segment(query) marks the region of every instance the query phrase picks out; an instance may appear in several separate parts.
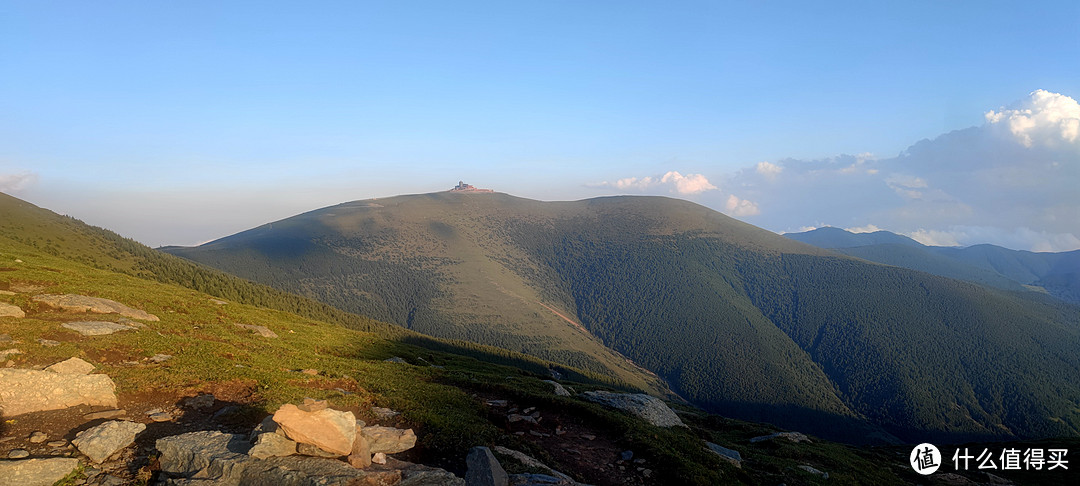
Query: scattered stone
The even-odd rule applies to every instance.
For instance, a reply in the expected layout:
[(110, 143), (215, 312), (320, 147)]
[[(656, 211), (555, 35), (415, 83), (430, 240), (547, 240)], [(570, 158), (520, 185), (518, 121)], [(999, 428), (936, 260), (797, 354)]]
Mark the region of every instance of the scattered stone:
[(805, 442), (812, 443), (811, 439), (802, 433), (796, 432), (781, 432), (768, 435), (755, 437), (750, 439), (749, 442), (754, 443), (779, 438), (783, 438), (796, 443)]
[(189, 476), (207, 467), (212, 463), (220, 460), (221, 464), (230, 463), (236, 464), (244, 459), (250, 448), (242, 436), (214, 431), (199, 431), (161, 438), (155, 442), (156, 449), (161, 453), (159, 460), (161, 471)]
[(468, 486), (507, 486), (509, 482), (509, 478), (506, 472), (499, 462), (494, 456), (489, 448), (478, 446), (471, 449), (467, 457), (467, 471), (465, 480)]
[(592, 441), (596, 439), (596, 436), (591, 434), (581, 434), (581, 437), (587, 440)]
[(255, 445), (248, 451), (248, 455), (261, 459), (269, 457), (273, 457), (293, 455), (297, 453), (297, 443), (282, 435), (273, 432), (259, 434), (255, 441)]
[(298, 454), (312, 457), (335, 458), (342, 457), (342, 454), (326, 451), (314, 445), (305, 443), (297, 443), (297, 447), (296, 449)]
[(0, 360), (5, 359), (10, 355), (17, 354), (22, 354), (21, 350), (15, 348), (11, 348), (11, 349), (4, 350), (0, 350)]
[(625, 411), (637, 416), (656, 426), (665, 427), (671, 427), (675, 426), (686, 427), (679, 417), (660, 399), (644, 394), (632, 394), (601, 391), (590, 391), (583, 394), (584, 399), (617, 409)]
[(155, 363), (162, 363), (169, 360), (173, 358), (173, 355), (161, 354), (156, 354), (148, 359)]
[(371, 410), (376, 416), (378, 418), (384, 420), (390, 419), (398, 415), (400, 413), (389, 408), (377, 407), (372, 407)]
[(186, 408), (203, 411), (209, 410), (214, 406), (216, 399), (213, 394), (202, 394), (195, 396), (186, 398), (181, 401), (181, 405)]
[(57, 341), (46, 339), (40, 338), (36, 340), (43, 346), (48, 347), (55, 347), (60, 345), (61, 343)]
[(29, 442), (37, 444), (41, 443), (46, 441), (48, 437), (45, 433), (38, 431), (34, 431), (29, 437)]
[(380, 452), (390, 454), (398, 453), (414, 448), (417, 438), (412, 429), (400, 429), (391, 427), (375, 426), (361, 428), (360, 433), (368, 442), (372, 454)]
[(562, 482), (550, 483), (548, 484), (577, 484), (571, 477), (563, 473), (553, 469), (534, 458), (524, 453), (501, 446), (497, 446), (493, 449), (500, 454), (513, 457), (527, 467), (548, 471), (550, 475), (555, 477)]
[(305, 369), (301, 370), (301, 373), (313, 376), (317, 376), (319, 375), (319, 371), (315, 369)]
[(254, 442), (259, 435), (265, 433), (273, 433), (284, 437), (285, 433), (273, 419), (273, 415), (267, 415), (259, 425), (255, 427), (249, 436), (249, 441)]
[[(352, 450), (347, 459), (350, 465), (358, 469), (362, 469), (368, 467), (372, 464), (372, 456), (369, 444), (362, 434), (357, 434), (353, 444)], [(383, 456), (383, 464), (385, 464), (385, 453)]]
[(532, 412), (536, 410), (536, 407), (528, 407), (522, 411), (522, 414), (527, 415), (531, 414)]
[(553, 380), (544, 380), (544, 382), (553, 385), (555, 395), (567, 397), (571, 396), (571, 394), (564, 386), (557, 382)]
[(117, 332), (137, 329), (128, 325), (105, 321), (77, 321), (60, 324), (62, 327), (76, 331), (85, 336), (90, 336), (109, 335)]
[(101, 463), (117, 452), (133, 443), (137, 434), (145, 430), (146, 426), (140, 423), (125, 421), (110, 421), (78, 433), (72, 443), (94, 463)]
[(52, 457), (54, 458), (40, 458), (5, 461), (0, 461), (0, 484), (26, 486), (50, 486), (62, 479), (76, 469), (79, 463), (78, 459), (74, 458)]
[(561, 478), (544, 474), (514, 474), (509, 476), (509, 486), (579, 486), (579, 484), (571, 480)]
[(0, 443), (3, 443), (11, 441), (17, 439), (17, 437), (13, 436), (5, 436), (7, 437), (0, 438)]
[(317, 400), (310, 398), (305, 398), (302, 404), (298, 406), (299, 409), (306, 412), (315, 412), (320, 410), (324, 410), (328, 408), (328, 402), (325, 400)]
[(820, 471), (813, 467), (808, 465), (799, 465), (798, 468), (811, 474), (815, 475), (820, 476), (824, 479), (828, 479), (829, 477), (828, 473)]
[(524, 421), (528, 423), (537, 424), (537, 419), (529, 415), (511, 414), (507, 418), (509, 423), (515, 423), (520, 421)]
[(29, 457), (30, 453), (23, 449), (13, 449), (9, 451), (8, 458), (11, 459), (20, 459), (24, 458)]
[(508, 401), (506, 400), (489, 400), (486, 402), (488, 406), (500, 408), (504, 408), (508, 406)]
[(88, 421), (96, 420), (101, 419), (110, 419), (119, 417), (123, 416), (127, 413), (126, 410), (120, 409), (112, 409), (101, 411), (88, 413), (83, 415), (83, 418)]
[(731, 463), (740, 469), (742, 460), (741, 454), (737, 451), (723, 447), (717, 444), (710, 442), (706, 442), (708, 449), (719, 456), (721, 458)]
[(218, 419), (231, 414), (237, 413), (240, 409), (240, 407), (236, 405), (230, 405), (224, 407), (220, 409), (212, 415), (212, 419)]
[(255, 325), (245, 324), (236, 323), (235, 325), (241, 328), (246, 329), (259, 335), (263, 337), (270, 338), (278, 338), (278, 335), (268, 328), (264, 326), (259, 325)]
[(48, 447), (55, 448), (60, 448), (64, 447), (68, 445), (68, 442), (65, 440), (58, 440), (54, 441), (51, 441), (46, 444)]
[(210, 299), (210, 302), (217, 305), (224, 305), (228, 304), (228, 302), (223, 300), (215, 299)]
[(402, 358), (400, 357), (395, 356), (384, 360), (387, 362), (404, 364), (408, 364), (408, 362)]
[(94, 370), (95, 366), (77, 357), (73, 357), (63, 361), (59, 362), (45, 368), (46, 371), (51, 371), (55, 373), (84, 375), (88, 374)]
[(25, 312), (18, 306), (10, 304), (4, 303), (0, 303), (0, 317), (6, 317), (21, 318), (25, 317)]
[(297, 442), (315, 445), (327, 451), (345, 455), (350, 454), (357, 431), (355, 416), (350, 412), (346, 412), (330, 409), (324, 409), (311, 412), (307, 412), (292, 404), (284, 404), (273, 414), (273, 420), (279, 424), (289, 438)]
[(371, 462), (377, 464), (387, 464), (387, 457), (385, 453), (379, 452), (381, 453), (376, 453), (372, 455)]
[(169, 422), (174, 418), (171, 414), (163, 412), (155, 413), (148, 416), (149, 419), (154, 422)]
[(625, 451), (623, 451), (620, 455), (620, 459), (623, 461), (628, 461), (632, 460), (633, 456), (633, 451), (629, 450)]
[(92, 405), (116, 407), (115, 383), (105, 374), (82, 375), (53, 373), (48, 371), (9, 368), (0, 370), (0, 416), (8, 417), (30, 412), (61, 409), (77, 405)]
[(562, 425), (557, 425), (554, 432), (557, 436), (561, 436), (567, 433), (566, 432), (561, 426)]
[(158, 317), (141, 310), (135, 309), (114, 301), (106, 299), (73, 294), (58, 295), (54, 294), (45, 294), (35, 296), (31, 299), (50, 307), (72, 312), (87, 312), (103, 314), (118, 314), (125, 317), (150, 321), (159, 321)]

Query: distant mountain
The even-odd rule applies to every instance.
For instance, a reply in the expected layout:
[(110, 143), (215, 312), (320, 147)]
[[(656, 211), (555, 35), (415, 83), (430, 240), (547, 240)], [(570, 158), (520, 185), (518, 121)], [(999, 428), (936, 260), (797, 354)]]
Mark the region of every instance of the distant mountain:
[(569, 364), (633, 383), (643, 382), (637, 366), (654, 373), (684, 398), (709, 410), (858, 442), (887, 439), (892, 434), (913, 441), (1080, 435), (1080, 354), (1080, 309), (1032, 292), (1009, 292), (839, 255), (748, 225), (696, 204), (662, 197), (611, 197), (572, 202), (540, 202), (505, 195), (445, 192), (352, 202), (316, 210), (192, 248), (165, 248), (168, 252), (428, 334), (490, 344)]
[(863, 259), (1014, 291), (1040, 291), (1069, 302), (1080, 304), (1080, 250), (1058, 253), (1041, 253), (1014, 250), (987, 244), (961, 248), (925, 246), (907, 237), (884, 231), (869, 233), (852, 233), (839, 228), (825, 227), (806, 232), (784, 234), (789, 238)]

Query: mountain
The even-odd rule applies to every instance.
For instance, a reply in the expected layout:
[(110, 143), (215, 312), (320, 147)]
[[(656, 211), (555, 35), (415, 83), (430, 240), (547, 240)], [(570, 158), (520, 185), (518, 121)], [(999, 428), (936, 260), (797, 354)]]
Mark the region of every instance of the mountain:
[[(158, 438), (196, 431), (246, 434), (278, 406), (316, 397), (371, 424), (415, 429), (416, 448), (395, 454), (386, 468), (402, 468), (405, 460), (442, 468), (464, 477), (470, 447), (488, 445), (511, 474), (547, 470), (523, 463), (495, 446), (522, 451), (582, 482), (604, 486), (627, 484), (803, 484), (818, 478), (798, 467), (810, 465), (840, 484), (916, 484), (920, 478), (905, 464), (905, 448), (865, 449), (825, 441), (749, 440), (777, 432), (773, 427), (708, 415), (684, 406), (676, 406), (686, 427), (662, 427), (582, 399), (583, 392), (612, 387), (566, 367), (491, 348), (421, 337), (406, 329), (345, 312), (158, 252), (127, 239), (0, 193), (0, 333), (7, 371), (47, 374), (41, 368), (76, 356), (90, 363), (95, 374), (114, 380), (120, 418), (147, 426), (124, 450), (98, 465), (72, 447), (60, 448), (26, 438), (43, 435), (52, 440), (70, 437), (103, 421), (85, 413), (102, 408), (81, 406), (4, 416), (11, 394), (0, 394), (0, 453), (0, 484), (23, 465), (41, 470), (40, 462), (68, 456), (79, 464), (58, 473), (59, 484), (157, 484), (165, 480), (158, 458)], [(34, 298), (40, 293), (82, 295), (114, 300), (159, 317), (138, 323), (115, 314), (88, 314), (80, 309), (53, 309)], [(108, 335), (82, 335), (61, 324), (88, 320), (122, 324), (125, 330)], [(739, 467), (706, 448), (706, 440), (744, 454)], [(341, 477), (301, 477), (296, 484), (343, 484)], [(527, 407), (539, 418), (532, 423), (512, 418), (515, 407)], [(552, 370), (564, 376), (557, 381), (575, 396), (560, 396), (550, 381)], [(256, 334), (236, 324), (262, 326), (273, 334)], [(201, 450), (191, 450), (192, 461), (209, 460)], [(633, 450), (633, 468), (619, 456)], [(29, 451), (31, 459), (16, 459), (15, 451)], [(414, 477), (408, 484), (440, 484)], [(11, 308), (18, 308), (25, 316), (12, 318)], [(380, 484), (398, 484), (392, 475)], [(150, 420), (148, 412), (168, 417)], [(1059, 478), (1052, 472), (1037, 478)]]
[(431, 335), (494, 345), (581, 368), (633, 384), (636, 366), (654, 373), (683, 398), (710, 411), (859, 442), (882, 440), (952, 440), (1077, 435), (1080, 431), (1080, 385), (1073, 379), (1080, 370), (1080, 310), (1031, 292), (1010, 292), (847, 257), (785, 238), (689, 202), (661, 197), (610, 197), (571, 202), (540, 202), (506, 195), (443, 192), (346, 203), (301, 214), (193, 248), (164, 248), (167, 252)]
[(870, 261), (908, 268), (946, 277), (969, 281), (1002, 289), (1020, 291), (1025, 289), (1044, 292), (1068, 302), (1080, 304), (1080, 250), (1059, 253), (1019, 251), (987, 244), (961, 248), (925, 246), (909, 238), (885, 231), (870, 233), (851, 233), (840, 228), (826, 227), (806, 232), (784, 234), (789, 238)]

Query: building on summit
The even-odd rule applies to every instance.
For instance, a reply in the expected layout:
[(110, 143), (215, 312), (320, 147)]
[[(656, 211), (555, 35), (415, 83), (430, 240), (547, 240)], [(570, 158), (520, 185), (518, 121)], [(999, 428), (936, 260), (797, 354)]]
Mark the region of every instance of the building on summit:
[(459, 184), (450, 190), (452, 192), (471, 192), (490, 193), (495, 191), (489, 189), (480, 189), (473, 186), (469, 184), (464, 183), (463, 181), (459, 181)]

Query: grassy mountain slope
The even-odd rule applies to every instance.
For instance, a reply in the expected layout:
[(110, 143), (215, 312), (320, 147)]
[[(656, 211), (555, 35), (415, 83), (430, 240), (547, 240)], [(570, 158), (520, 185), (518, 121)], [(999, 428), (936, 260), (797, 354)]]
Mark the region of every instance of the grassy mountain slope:
[(620, 197), (571, 202), (544, 203), (498, 194), (437, 193), (348, 203), (307, 213), (193, 248), (170, 248), (170, 252), (352, 310), (363, 311), (422, 332), (492, 344), (611, 374), (611, 358), (589, 354), (579, 343), (603, 344), (662, 377), (680, 395), (710, 410), (856, 440), (886, 436), (876, 426), (909, 439), (1038, 437), (1080, 434), (1080, 387), (1069, 376), (1079, 372), (1080, 314), (1075, 308), (1049, 301), (851, 259), (784, 238), (691, 203), (664, 198)]
[[(381, 323), (372, 321), (373, 332), (349, 329), (335, 322), (236, 301), (221, 302), (218, 295), (163, 281), (166, 271), (135, 277), (136, 264), (162, 269), (110, 243), (116, 236), (0, 194), (0, 291), (0, 301), (26, 310), (25, 319), (0, 318), (0, 336), (23, 352), (7, 356), (12, 367), (39, 368), (78, 355), (115, 380), (121, 406), (133, 420), (148, 421), (142, 413), (153, 408), (175, 409), (185, 396), (212, 391), (220, 401), (214, 414), (185, 413), (172, 423), (149, 423), (130, 453), (98, 467), (138, 485), (152, 481), (154, 465), (148, 453), (157, 437), (207, 428), (244, 433), (280, 404), (311, 397), (329, 400), (334, 408), (351, 410), (370, 423), (387, 423), (371, 413), (372, 404), (402, 412), (391, 425), (416, 428), (419, 447), (398, 457), (448, 468), (461, 475), (469, 446), (498, 444), (522, 450), (590, 484), (814, 484), (816, 477), (797, 468), (806, 463), (831, 474), (830, 484), (911, 484), (918, 480), (895, 450), (867, 450), (816, 440), (812, 443), (792, 444), (770, 441), (753, 444), (747, 439), (774, 431), (767, 427), (693, 412), (682, 416), (690, 428), (663, 429), (578, 399), (554, 396), (543, 367), (532, 373), (530, 361), (517, 368), (405, 343), (411, 333), (384, 335)], [(31, 301), (35, 293), (75, 293), (113, 299), (158, 315), (162, 319), (139, 329), (106, 336), (82, 336), (59, 326), (63, 322), (88, 319), (89, 315), (52, 310)], [(40, 412), (0, 420), (0, 437), (13, 437), (0, 443), (0, 454), (15, 448), (44, 449), (24, 441), (30, 431), (45, 430), (51, 437), (70, 436), (88, 426), (80, 408), (76, 413)], [(516, 435), (520, 428), (506, 423), (505, 411), (484, 404), (489, 397), (537, 408), (547, 419), (542, 427), (549, 432), (558, 424), (571, 432), (561, 436)], [(199, 273), (199, 285), (211, 288), (248, 288), (238, 294), (253, 295), (272, 291), (211, 271)], [(703, 439), (742, 451), (744, 463), (739, 470), (703, 448)], [(621, 469), (613, 462), (627, 448), (653, 473), (647, 477), (633, 467)], [(237, 327), (236, 323), (265, 325), (280, 337), (267, 339)], [(562, 380), (563, 384), (581, 391), (597, 388), (595, 383)], [(156, 354), (174, 355), (162, 364), (147, 359)], [(87, 260), (126, 270), (121, 272), (90, 265)], [(403, 357), (410, 365), (383, 361), (390, 356)], [(92, 315), (92, 320), (118, 320), (116, 315)], [(524, 472), (524, 466), (503, 462), (511, 471)], [(39, 338), (57, 341), (57, 346), (38, 345)], [(301, 369), (318, 369), (318, 375), (300, 373)]]

